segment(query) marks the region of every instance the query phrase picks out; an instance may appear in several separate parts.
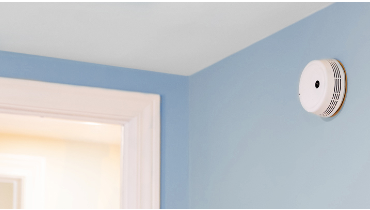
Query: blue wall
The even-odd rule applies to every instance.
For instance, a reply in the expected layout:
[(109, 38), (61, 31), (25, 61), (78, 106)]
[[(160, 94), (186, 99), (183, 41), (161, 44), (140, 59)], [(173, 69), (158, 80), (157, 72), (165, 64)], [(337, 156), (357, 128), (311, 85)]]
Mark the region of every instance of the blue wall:
[(188, 118), (189, 114), (188, 103), (188, 77), (159, 73), (93, 64), (52, 58), (5, 52), (0, 50), (0, 77), (5, 77), (35, 80), (57, 83), (78, 85), (132, 91), (161, 94), (161, 208), (188, 208)]
[[(189, 155), (190, 159), (190, 208), (370, 208), (370, 81), (370, 3), (336, 3), (221, 61), (191, 76), (189, 81), (190, 119)], [(304, 111), (298, 99), (298, 85), (301, 72), (310, 60), (337, 57), (346, 67), (348, 78), (348, 89), (346, 102), (337, 116), (326, 120)]]

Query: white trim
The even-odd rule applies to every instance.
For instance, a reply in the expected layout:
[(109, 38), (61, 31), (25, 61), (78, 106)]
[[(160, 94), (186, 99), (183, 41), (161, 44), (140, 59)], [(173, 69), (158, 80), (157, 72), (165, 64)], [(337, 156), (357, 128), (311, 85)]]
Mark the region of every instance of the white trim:
[(155, 94), (148, 94), (90, 87), (67, 85), (34, 81), (5, 78), (0, 78), (0, 113), (41, 116), (56, 118), (102, 123), (119, 124), (124, 126), (124, 135), (122, 147), (121, 203), (121, 208), (160, 208), (160, 96)]
[(12, 209), (18, 209), (22, 207), (22, 200), (21, 202), (22, 195), (21, 197), (22, 191), (22, 178), (15, 176), (0, 175), (0, 183), (12, 183), (13, 185), (13, 200)]
[(1, 153), (0, 156), (0, 173), (1, 181), (9, 180), (9, 182), (13, 182), (15, 190), (13, 208), (26, 208), (39, 209), (44, 208), (45, 174), (45, 158), (32, 156), (7, 154)]

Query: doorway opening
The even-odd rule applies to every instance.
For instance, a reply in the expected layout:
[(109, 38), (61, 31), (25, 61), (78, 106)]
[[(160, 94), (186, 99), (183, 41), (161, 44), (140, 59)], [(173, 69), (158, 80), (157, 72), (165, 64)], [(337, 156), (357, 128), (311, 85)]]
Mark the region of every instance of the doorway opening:
[(120, 208), (120, 154), (123, 131), (122, 125), (116, 125), (49, 118), (34, 116), (26, 116), (7, 114), (0, 114), (0, 204), (0, 208), (44, 208), (51, 209), (62, 208), (67, 209), (71, 208), (78, 209), (82, 208), (93, 209), (101, 208), (106, 209), (115, 209)]
[[(0, 113), (14, 115), (30, 116), (61, 120), (70, 120), (93, 124), (106, 124), (124, 127), (121, 133), (120, 156), (120, 191), (119, 198), (120, 208), (160, 208), (160, 95), (154, 94), (142, 93), (108, 89), (60, 84), (7, 78), (0, 78)], [(19, 165), (29, 165), (28, 170), (41, 171), (36, 169), (43, 168), (46, 162), (38, 157), (16, 157), (5, 153), (2, 158), (6, 161), (17, 161)], [(20, 185), (24, 184), (21, 179)], [(39, 179), (38, 183), (42, 183)]]

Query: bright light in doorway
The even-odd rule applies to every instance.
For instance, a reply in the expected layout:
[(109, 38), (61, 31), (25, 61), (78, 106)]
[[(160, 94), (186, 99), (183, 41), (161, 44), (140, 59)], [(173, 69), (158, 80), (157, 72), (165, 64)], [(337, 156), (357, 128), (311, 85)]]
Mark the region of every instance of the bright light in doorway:
[(101, 125), (103, 124), (91, 122), (83, 122), (83, 124), (92, 125)]
[(122, 125), (107, 124), (88, 121), (76, 121), (64, 119), (46, 118), (48, 117), (29, 116), (6, 114), (0, 113), (0, 133), (34, 136), (61, 139), (65, 140), (82, 141), (116, 144), (120, 144), (122, 140), (122, 135), (123, 129)]

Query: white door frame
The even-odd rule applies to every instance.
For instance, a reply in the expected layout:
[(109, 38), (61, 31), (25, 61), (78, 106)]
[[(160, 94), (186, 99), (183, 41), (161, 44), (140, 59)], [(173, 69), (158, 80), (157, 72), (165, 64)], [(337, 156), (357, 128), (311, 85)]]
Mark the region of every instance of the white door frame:
[(40, 209), (44, 208), (44, 202), (45, 170), (45, 158), (32, 156), (8, 154), (0, 153), (0, 181), (6, 179), (11, 181), (18, 186), (14, 186), (13, 204), (13, 208), (18, 209), (18, 208), (33, 209)]
[(22, 196), (21, 194), (22, 190), (22, 178), (9, 176), (11, 177), (3, 176), (1, 176), (0, 181), (2, 183), (9, 183), (13, 184), (13, 192), (12, 199), (13, 197), (12, 209), (18, 209), (22, 208), (21, 203), (22, 205), (22, 200), (21, 202)]
[(160, 208), (160, 96), (156, 94), (149, 94), (117, 90), (60, 84), (26, 80), (6, 78), (0, 78), (0, 113), (39, 116), (101, 123), (118, 124), (124, 126), (124, 135), (121, 152), (121, 208)]
[(11, 183), (13, 186), (13, 191), (12, 196), (13, 200), (12, 205), (12, 209), (17, 209), (21, 208), (21, 197), (23, 197), (19, 194), (21, 194), (21, 182), (22, 182), (21, 178), (2, 176), (0, 178), (0, 182), (3, 183)]

